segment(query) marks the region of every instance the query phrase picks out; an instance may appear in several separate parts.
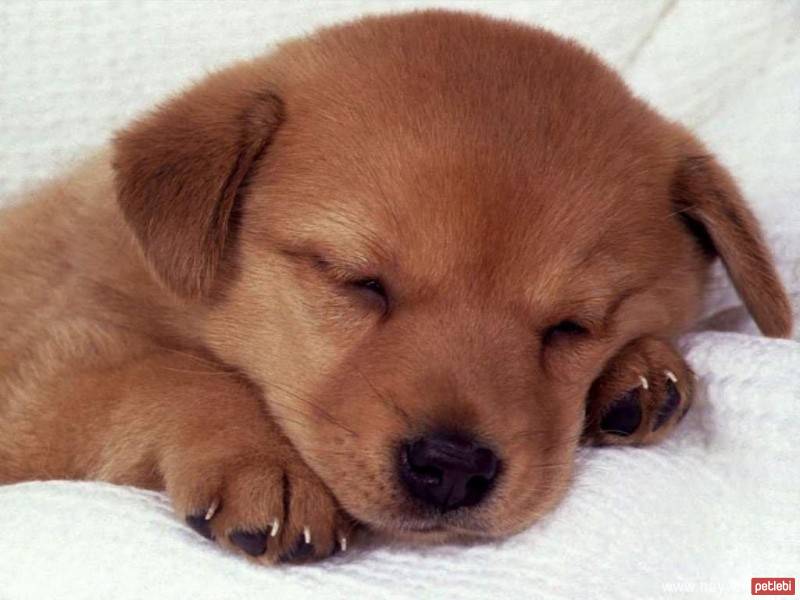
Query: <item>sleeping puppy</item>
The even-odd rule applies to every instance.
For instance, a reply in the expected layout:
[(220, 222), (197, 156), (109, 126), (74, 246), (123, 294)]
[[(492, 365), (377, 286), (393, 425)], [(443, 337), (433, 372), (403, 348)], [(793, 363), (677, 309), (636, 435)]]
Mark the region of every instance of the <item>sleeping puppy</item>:
[(202, 535), (263, 562), (320, 558), (346, 546), (354, 525), (419, 540), (506, 536), (527, 526), (557, 503), (567, 488), (578, 444), (652, 444), (668, 435), (692, 402), (692, 375), (671, 342), (694, 318), (711, 260), (720, 256), (745, 304), (766, 336), (785, 336), (791, 329), (789, 305), (757, 226), (730, 175), (693, 136), (634, 97), (618, 76), (586, 50), (539, 29), (478, 16), (436, 11), (365, 19), (284, 44), (274, 53), (214, 74), (118, 133), (110, 148), (0, 215), (0, 482), (55, 478), (96, 479), (167, 491), (179, 516)]

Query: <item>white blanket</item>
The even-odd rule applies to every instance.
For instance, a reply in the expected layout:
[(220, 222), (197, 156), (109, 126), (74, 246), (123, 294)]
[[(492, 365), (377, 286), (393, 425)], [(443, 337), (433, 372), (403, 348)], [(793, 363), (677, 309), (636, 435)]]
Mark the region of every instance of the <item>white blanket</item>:
[[(699, 377), (699, 399), (670, 440), (653, 449), (606, 449), (583, 451), (574, 488), (556, 512), (524, 533), (503, 542), (466, 547), (355, 549), (329, 562), (306, 567), (258, 568), (213, 546), (175, 519), (162, 495), (94, 483), (37, 482), (0, 488), (0, 600), (49, 599), (407, 598), (750, 598), (750, 577), (800, 577), (800, 342), (760, 339), (722, 273), (718, 269), (702, 327), (682, 340), (688, 359)], [(205, 70), (262, 50), (275, 40), (365, 12), (432, 4), (388, 1), (215, 3), (131, 2), (5, 2), (0, 10), (0, 196), (56, 171), (88, 147), (103, 143), (116, 126)], [(798, 2), (495, 1), (439, 2), (435, 5), (476, 9), (544, 25), (582, 40), (621, 70), (635, 90), (667, 114), (693, 126), (737, 176), (764, 225), (797, 309), (800, 299), (800, 10)]]

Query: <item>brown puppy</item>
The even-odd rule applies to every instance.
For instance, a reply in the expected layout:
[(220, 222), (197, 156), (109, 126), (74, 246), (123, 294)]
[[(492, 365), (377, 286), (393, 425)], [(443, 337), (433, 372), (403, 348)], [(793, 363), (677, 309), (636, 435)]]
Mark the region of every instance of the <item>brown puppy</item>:
[(426, 12), (362, 20), (286, 44), (269, 56), (216, 73), (119, 133), (110, 150), (0, 216), (0, 483), (39, 478), (91, 478), (167, 490), (179, 514), (201, 533), (264, 561), (326, 556), (347, 540), (351, 519), (379, 530), (423, 539), (505, 535), (523, 528), (554, 505), (565, 492), (578, 443), (645, 444), (664, 438), (690, 405), (691, 373), (669, 341), (692, 321), (711, 259), (719, 255), (764, 334), (785, 336), (791, 329), (789, 306), (757, 227), (730, 176), (691, 135), (634, 98), (619, 78), (589, 53), (542, 30), (472, 15)]

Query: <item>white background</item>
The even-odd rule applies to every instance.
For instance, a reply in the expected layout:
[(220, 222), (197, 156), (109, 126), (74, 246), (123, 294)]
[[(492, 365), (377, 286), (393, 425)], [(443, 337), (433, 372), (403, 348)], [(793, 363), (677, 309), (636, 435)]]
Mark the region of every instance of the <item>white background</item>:
[[(258, 569), (207, 544), (173, 518), (163, 497), (99, 484), (32, 483), (0, 489), (0, 600), (31, 598), (427, 598), (749, 598), (750, 576), (800, 576), (800, 447), (796, 430), (800, 417), (800, 343), (759, 339), (718, 269), (709, 303), (710, 324), (740, 333), (697, 333), (682, 340), (700, 382), (697, 406), (670, 440), (655, 450), (594, 450), (582, 456), (575, 488), (557, 512), (524, 534), (498, 544), (424, 549), (377, 548), (310, 568)], [(3, 2), (0, 6), (0, 197), (6, 197), (61, 169), (90, 148), (100, 145), (131, 117), (212, 68), (260, 52), (279, 39), (362, 13), (420, 6), (443, 6), (473, 9), (541, 24), (581, 40), (622, 71), (634, 89), (666, 114), (691, 125), (734, 172), (763, 223), (797, 306), (800, 288), (800, 2), (631, 1), (335, 2)]]

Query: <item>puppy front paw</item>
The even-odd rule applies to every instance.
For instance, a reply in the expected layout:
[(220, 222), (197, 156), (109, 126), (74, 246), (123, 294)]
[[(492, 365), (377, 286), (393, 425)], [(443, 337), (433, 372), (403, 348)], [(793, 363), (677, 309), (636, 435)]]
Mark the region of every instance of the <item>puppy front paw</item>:
[(339, 508), (335, 498), (324, 484), (296, 454), (284, 452), (270, 453), (261, 451), (212, 457), (202, 454), (170, 461), (165, 473), (166, 486), (176, 511), (196, 532), (258, 562), (302, 562), (328, 557), (337, 551), (346, 549), (352, 525)]
[(597, 445), (644, 445), (654, 443), (664, 439), (690, 408), (693, 389), (693, 375), (683, 359), (669, 343), (661, 339), (648, 337), (636, 340), (627, 345), (610, 361), (602, 375), (593, 383), (587, 399), (586, 424), (584, 430), (584, 441)]

